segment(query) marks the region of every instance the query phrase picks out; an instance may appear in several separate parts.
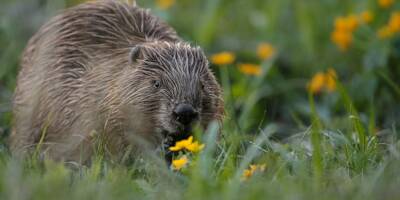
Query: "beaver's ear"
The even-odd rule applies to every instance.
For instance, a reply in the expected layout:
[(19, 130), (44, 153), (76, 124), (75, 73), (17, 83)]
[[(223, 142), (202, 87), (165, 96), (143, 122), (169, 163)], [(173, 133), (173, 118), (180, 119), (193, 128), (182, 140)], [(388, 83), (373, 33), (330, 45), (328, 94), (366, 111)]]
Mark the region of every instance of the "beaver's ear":
[(138, 59), (143, 59), (143, 47), (139, 45), (138, 45), (134, 47), (133, 47), (130, 52), (129, 55), (129, 64), (131, 64), (136, 63)]

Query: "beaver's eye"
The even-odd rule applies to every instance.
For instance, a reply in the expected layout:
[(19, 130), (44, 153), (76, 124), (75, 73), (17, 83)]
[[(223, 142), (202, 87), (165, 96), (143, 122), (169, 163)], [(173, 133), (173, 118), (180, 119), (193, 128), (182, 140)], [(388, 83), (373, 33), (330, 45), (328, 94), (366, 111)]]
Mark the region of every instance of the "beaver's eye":
[(154, 88), (160, 88), (161, 84), (160, 81), (156, 80), (153, 80), (152, 83)]
[(205, 85), (201, 82), (200, 84), (201, 90), (204, 90), (205, 89)]

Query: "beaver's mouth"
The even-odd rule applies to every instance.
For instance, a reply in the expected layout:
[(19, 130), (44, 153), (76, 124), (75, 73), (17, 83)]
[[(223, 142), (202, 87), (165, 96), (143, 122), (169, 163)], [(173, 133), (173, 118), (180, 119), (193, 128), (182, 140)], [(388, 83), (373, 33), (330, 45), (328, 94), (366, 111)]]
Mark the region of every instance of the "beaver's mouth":
[(174, 146), (176, 142), (182, 140), (187, 139), (191, 134), (192, 136), (192, 132), (191, 128), (190, 128), (183, 129), (185, 130), (174, 132), (170, 132), (166, 130), (163, 130), (162, 133), (164, 138), (163, 145), (164, 150), (165, 154), (165, 159), (167, 163), (168, 167), (171, 164), (173, 156), (175, 155), (176, 157), (176, 152), (173, 152), (169, 150), (169, 146), (170, 147)]
[(181, 140), (186, 139), (191, 135), (192, 135), (192, 127), (182, 127), (184, 128), (179, 128), (177, 131), (171, 132), (167, 130), (162, 130), (162, 133), (163, 137), (169, 140), (169, 142), (172, 142), (171, 146), (172, 145), (176, 144), (174, 143)]

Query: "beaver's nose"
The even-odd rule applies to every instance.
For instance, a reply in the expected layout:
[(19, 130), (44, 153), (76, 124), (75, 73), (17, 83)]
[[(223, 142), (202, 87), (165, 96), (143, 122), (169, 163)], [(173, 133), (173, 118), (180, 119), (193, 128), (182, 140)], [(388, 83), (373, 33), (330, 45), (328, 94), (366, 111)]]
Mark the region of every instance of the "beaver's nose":
[(198, 115), (198, 113), (191, 105), (187, 104), (178, 104), (173, 112), (175, 116), (177, 121), (184, 125), (188, 125), (192, 122), (197, 119)]

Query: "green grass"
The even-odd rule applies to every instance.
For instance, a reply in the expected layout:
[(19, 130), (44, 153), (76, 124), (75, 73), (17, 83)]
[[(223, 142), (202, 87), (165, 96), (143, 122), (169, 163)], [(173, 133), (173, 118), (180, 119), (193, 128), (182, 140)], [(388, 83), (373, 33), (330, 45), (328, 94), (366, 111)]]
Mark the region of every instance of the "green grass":
[[(237, 56), (236, 62), (225, 66), (211, 65), (224, 91), (226, 116), (219, 136), (217, 124), (211, 124), (208, 130), (196, 134), (198, 140), (205, 144), (205, 150), (191, 158), (189, 165), (179, 172), (170, 169), (159, 155), (151, 152), (138, 156), (130, 163), (115, 163), (103, 157), (102, 148), (96, 149), (91, 166), (79, 166), (74, 163), (56, 163), (49, 160), (41, 160), (37, 154), (25, 160), (19, 160), (9, 155), (6, 144), (12, 123), (11, 98), (15, 83), (19, 56), (28, 39), (57, 9), (76, 4), (80, 1), (38, 1), (6, 0), (0, 8), (0, 45), (5, 48), (0, 49), (0, 199), (206, 199), (400, 199), (400, 148), (399, 131), (400, 105), (400, 38), (398, 34), (384, 41), (376, 37), (376, 31), (385, 24), (393, 11), (400, 10), (399, 1), (389, 9), (381, 9), (374, 0), (363, 1), (295, 0), (253, 0), (244, 2), (239, 0), (178, 0), (169, 10), (161, 10), (151, 1), (139, 1), (140, 6), (153, 8), (152, 12), (168, 21), (182, 37), (203, 47), (208, 55), (222, 51), (231, 51)], [(340, 52), (330, 39), (335, 17), (359, 12), (370, 9), (375, 15), (372, 24), (360, 26), (353, 34), (354, 40), (348, 52)], [(335, 91), (314, 94), (307, 91), (307, 84), (316, 72), (325, 71), (331, 66), (338, 73)], [(266, 61), (261, 61), (256, 55), (257, 44), (269, 41), (277, 50), (276, 56)], [(251, 63), (260, 64), (263, 72), (260, 76), (251, 76), (240, 73), (237, 63)], [(266, 164), (265, 172), (256, 173), (248, 180), (242, 180), (242, 173), (252, 164)]]

